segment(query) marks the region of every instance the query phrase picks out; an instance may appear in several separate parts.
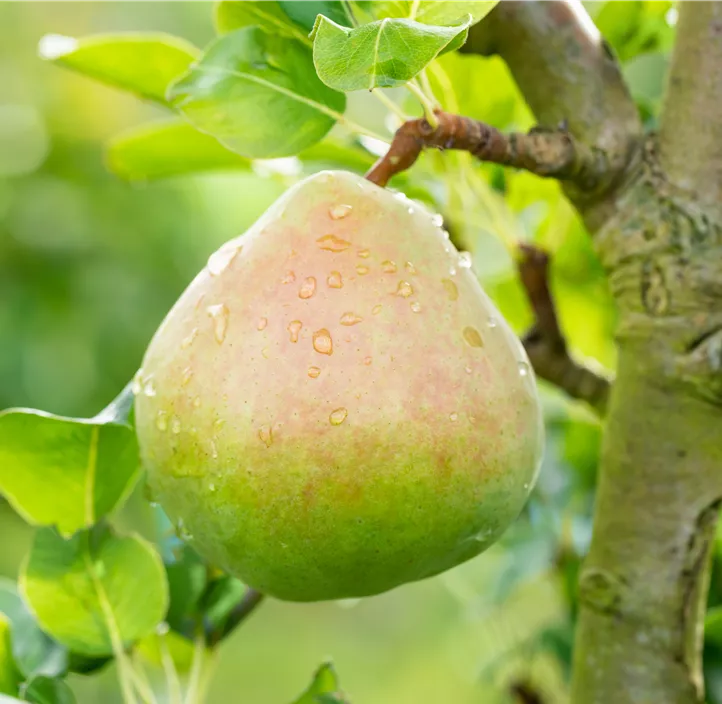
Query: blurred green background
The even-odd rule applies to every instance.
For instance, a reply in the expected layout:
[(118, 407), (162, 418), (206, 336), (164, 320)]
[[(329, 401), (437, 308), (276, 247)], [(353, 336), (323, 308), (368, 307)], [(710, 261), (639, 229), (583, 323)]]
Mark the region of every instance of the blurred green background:
[[(104, 169), (104, 141), (124, 129), (163, 115), (160, 109), (39, 60), (37, 42), (46, 32), (78, 36), (107, 31), (160, 30), (181, 35), (202, 48), (213, 36), (210, 2), (0, 3), (0, 407), (27, 406), (73, 416), (91, 416), (109, 402), (134, 374), (150, 336), (182, 290), (220, 244), (243, 231), (298, 176), (296, 163), (260, 165), (252, 172), (197, 175), (148, 183), (125, 183)], [(528, 702), (531, 691), (545, 704), (565, 701), (574, 612), (573, 583), (580, 558), (587, 546), (601, 426), (590, 412), (544, 387), (548, 444), (540, 481), (529, 507), (500, 544), (481, 557), (442, 576), (364, 601), (310, 605), (268, 603), (222, 647), (209, 702), (287, 703), (299, 694), (321, 660), (333, 657), (345, 689), (355, 704), (510, 704)], [(563, 325), (575, 352), (613, 370), (614, 309), (587, 236), (555, 184), (526, 175), (475, 165), (472, 178), (461, 177), (457, 156), (433, 154), (420, 161), (408, 183), (448, 216), (456, 242), (472, 252), (481, 282), (520, 333), (532, 319), (503, 242), (518, 239), (532, 240), (554, 252), (553, 284)], [(587, 3), (588, 9), (619, 56), (645, 120), (653, 128), (659, 108), (664, 71), (674, 31), (675, 11), (670, 2)], [(528, 129), (534, 122), (499, 59), (448, 55), (440, 62), (453, 81), (459, 111), (505, 129)], [(31, 530), (0, 500), (0, 575), (14, 577), (30, 542)], [(80, 702), (120, 702), (112, 669), (92, 677), (70, 677)], [(383, 131), (392, 127), (376, 102), (354, 94), (350, 102), (353, 119)], [(129, 527), (154, 535), (150, 509), (139, 491), (120, 519)], [(717, 671), (708, 667), (713, 697)], [(722, 590), (715, 580), (712, 601)]]

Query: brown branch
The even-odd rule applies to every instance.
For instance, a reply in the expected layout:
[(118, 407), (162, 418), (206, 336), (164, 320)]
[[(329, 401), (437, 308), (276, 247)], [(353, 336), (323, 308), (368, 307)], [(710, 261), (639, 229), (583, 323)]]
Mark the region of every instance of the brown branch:
[[(578, 141), (606, 154), (608, 165), (606, 176), (593, 193), (567, 188), (568, 195), (581, 210), (592, 231), (609, 216), (614, 207), (600, 201), (622, 177), (641, 143), (643, 132), (637, 109), (630, 95), (615, 57), (580, 3), (567, 0), (542, 1), (501, 1), (484, 21), (474, 26), (462, 51), (486, 55), (496, 53), (507, 63), (521, 91), (540, 124), (551, 128), (565, 120), (572, 136)], [(483, 71), (478, 80), (484, 81)]]
[(403, 124), (397, 131), (387, 154), (378, 161), (367, 174), (366, 178), (384, 187), (394, 175), (407, 169), (416, 161), (424, 147), (464, 150), (481, 160), (526, 170), (541, 176), (573, 181), (579, 188), (586, 191), (594, 189), (608, 169), (604, 152), (592, 150), (574, 140), (566, 130), (562, 129), (552, 131), (535, 129), (527, 133), (512, 133), (507, 135), (488, 125), (470, 118), (439, 111), (435, 114), (439, 123), (435, 129), (426, 119), (410, 120)]
[(548, 281), (549, 256), (534, 246), (521, 244), (521, 256), (518, 265), (520, 276), (535, 315), (535, 323), (522, 340), (527, 353), (537, 375), (561, 388), (574, 398), (585, 401), (602, 415), (606, 410), (610, 388), (610, 380), (571, 359), (566, 341), (561, 332)]
[(246, 620), (264, 600), (265, 595), (251, 588), (247, 588), (240, 600), (233, 608), (223, 623), (218, 626), (211, 627), (206, 629), (206, 643), (209, 648), (213, 648), (230, 634), (234, 630)]
[(700, 202), (715, 209), (722, 210), (722, 3), (717, 2), (680, 3), (676, 40), (661, 119), (660, 138), (660, 160), (669, 179), (679, 186), (695, 193)]

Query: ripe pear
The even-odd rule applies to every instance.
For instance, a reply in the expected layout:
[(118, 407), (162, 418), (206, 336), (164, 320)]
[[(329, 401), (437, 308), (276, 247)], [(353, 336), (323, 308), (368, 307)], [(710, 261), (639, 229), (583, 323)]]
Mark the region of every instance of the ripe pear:
[(262, 592), (284, 600), (309, 601), (368, 596), (442, 572), (479, 554), (496, 540), (521, 511), (537, 475), (543, 443), (541, 412), (533, 373), (522, 346), (480, 286), (465, 257), (455, 250), (437, 217), (407, 199), (344, 171), (323, 171), (294, 185), (244, 234), (215, 252), (164, 320), (147, 350), (137, 384), (136, 423), (142, 458), (153, 493), (200, 554)]

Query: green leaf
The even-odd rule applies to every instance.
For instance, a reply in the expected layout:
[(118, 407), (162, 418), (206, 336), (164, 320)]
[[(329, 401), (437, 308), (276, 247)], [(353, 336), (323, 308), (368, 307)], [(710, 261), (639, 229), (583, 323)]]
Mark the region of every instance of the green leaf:
[(595, 24), (603, 35), (605, 39), (619, 56), (622, 61), (631, 57), (625, 53), (625, 47), (630, 41), (635, 39), (636, 30), (644, 13), (644, 3), (637, 1), (619, 3), (604, 3), (600, 10), (593, 18)]
[(402, 85), (417, 75), (437, 56), (448, 47), (454, 47), (465, 41), (470, 21), (468, 15), (461, 23), (451, 27), (432, 26), (405, 19), (385, 19), (352, 29), (337, 24), (320, 15), (312, 33), (314, 41), (313, 56), (318, 75), (326, 85), (337, 90), (350, 91)]
[(245, 27), (255, 26), (272, 35), (297, 40), (310, 46), (311, 42), (305, 31), (296, 25), (287, 12), (281, 7), (281, 3), (269, 0), (223, 0), (215, 6), (215, 26), (219, 34), (226, 34)]
[(114, 652), (113, 641), (119, 648), (150, 634), (165, 615), (168, 601), (168, 588), (162, 562), (153, 546), (137, 536), (115, 537), (107, 528), (79, 533), (65, 541), (53, 529), (42, 529), (37, 532), (31, 551), (20, 578), (20, 589), (43, 629), (61, 643), (78, 653), (91, 656), (109, 655)]
[(30, 680), (23, 688), (23, 696), (25, 700), (34, 704), (76, 704), (75, 696), (70, 688), (64, 681), (43, 676), (39, 676)]
[(86, 656), (70, 652), (68, 658), (68, 672), (76, 673), (85, 675), (94, 673), (100, 670), (113, 660), (111, 656), (95, 657)]
[(171, 564), (166, 564), (166, 571), (169, 588), (169, 605), (166, 621), (173, 630), (192, 636), (192, 632), (196, 622), (195, 618), (201, 597), (206, 587), (207, 579), (207, 567), (193, 549), (184, 544), (181, 551), (180, 558)]
[(336, 22), (343, 23), (349, 23), (350, 19), (344, 8), (343, 3), (336, 0), (307, 0), (300, 2), (296, 0), (281, 0), (278, 4), (286, 15), (298, 25), (304, 28), (307, 33), (311, 31), (315, 23), (317, 16), (321, 14)]
[(110, 85), (132, 92), (144, 98), (165, 103), (165, 94), (170, 83), (186, 71), (199, 54), (199, 50), (181, 38), (162, 33), (98, 34), (81, 39), (58, 35), (45, 35), (39, 43), (39, 53), (41, 57)]
[[(179, 121), (162, 121), (133, 128), (111, 139), (106, 148), (106, 162), (110, 171), (129, 181), (148, 181), (195, 173), (226, 171), (248, 171), (252, 166), (252, 161), (230, 150), (213, 137), (203, 133), (187, 123)], [(373, 164), (374, 158), (358, 147), (330, 139), (326, 139), (297, 154), (298, 158), (305, 163), (321, 164), (364, 172)]]
[[(447, 25), (452, 24), (468, 15), (471, 15), (471, 24), (475, 24), (485, 17), (496, 5), (499, 0), (470, 0), (464, 1), (442, 0), (423, 0), (418, 3), (414, 19), (419, 22), (436, 25)], [(392, 0), (387, 2), (373, 2), (374, 15), (379, 19), (387, 17), (392, 18), (410, 18), (413, 4), (412, 0)]]
[(133, 128), (111, 139), (107, 146), (106, 161), (109, 170), (122, 178), (132, 181), (157, 179), (197, 172), (232, 170), (248, 171), (252, 161), (228, 149), (212, 136), (201, 132), (188, 123), (180, 121), (164, 121)]
[(22, 675), (19, 670), (15, 661), (12, 649), (10, 620), (0, 612), (0, 693), (4, 694), (15, 695), (18, 691), (18, 687), (22, 679)]
[(64, 673), (67, 667), (68, 655), (66, 649), (40, 630), (33, 616), (18, 593), (15, 583), (8, 579), (0, 579), (0, 613), (4, 614), (9, 620), (13, 632), (12, 643), (14, 660), (22, 673), (26, 678), (41, 674), (51, 676), (55, 676)]
[(138, 476), (138, 450), (135, 434), (128, 421), (133, 396), (129, 386), (115, 400), (93, 419), (67, 418), (29, 409), (10, 409), (0, 413), (0, 491), (23, 518), (33, 525), (55, 525), (63, 535), (70, 535), (80, 529), (89, 527), (116, 508), (128, 494)]
[(241, 599), (247, 588), (240, 580), (229, 575), (222, 575), (210, 584), (205, 594), (201, 605), (205, 620), (213, 626), (217, 626), (225, 622), (233, 608)]
[(312, 682), (309, 688), (292, 704), (347, 704), (347, 701), (340, 689), (338, 678), (332, 663), (325, 663), (319, 667), (315, 674)]
[(249, 27), (226, 35), (213, 42), (203, 57), (188, 73), (170, 88), (169, 99), (196, 127), (214, 136), (231, 149), (249, 158), (270, 158), (294, 155), (322, 139), (341, 115), (345, 107), (345, 96), (325, 86), (319, 79), (314, 69), (311, 52), (298, 42), (267, 34), (256, 27)]

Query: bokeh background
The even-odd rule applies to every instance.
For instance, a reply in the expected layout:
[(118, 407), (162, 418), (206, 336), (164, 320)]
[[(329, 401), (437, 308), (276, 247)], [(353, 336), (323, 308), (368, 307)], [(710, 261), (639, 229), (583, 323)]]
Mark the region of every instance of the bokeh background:
[[(73, 416), (91, 416), (111, 400), (135, 373), (151, 334), (182, 290), (220, 244), (243, 231), (300, 173), (320, 166), (289, 161), (258, 165), (253, 170), (185, 176), (160, 181), (127, 183), (104, 167), (104, 142), (119, 131), (163, 115), (161, 109), (39, 60), (36, 45), (46, 32), (77, 36), (108, 31), (159, 30), (181, 35), (202, 48), (214, 36), (210, 2), (8, 2), (0, 3), (0, 407), (27, 406)], [(500, 543), (483, 556), (444, 575), (364, 601), (307, 605), (268, 602), (222, 648), (209, 698), (210, 703), (285, 704), (300, 693), (320, 661), (332, 656), (345, 688), (354, 704), (471, 704), (558, 703), (565, 702), (574, 613), (574, 579), (590, 537), (593, 490), (602, 428), (591, 412), (543, 386), (548, 442), (539, 484), (525, 513)], [(429, 199), (447, 216), (456, 243), (470, 251), (483, 285), (519, 333), (532, 321), (504, 242), (530, 240), (554, 252), (553, 283), (562, 322), (575, 353), (610, 371), (614, 369), (614, 308), (589, 239), (555, 183), (486, 166), (474, 166), (473, 177), (461, 176), (457, 156), (432, 154), (420, 162), (407, 184), (414, 194)], [(635, 98), (651, 128), (657, 119), (676, 15), (672, 2), (600, 2), (586, 5), (622, 62)], [(499, 59), (452, 55), (441, 61), (453, 81), (459, 111), (504, 129), (528, 129), (534, 122)], [(0, 576), (14, 578), (30, 543), (31, 531), (0, 498)], [(112, 667), (93, 677), (71, 676), (72, 686), (82, 704), (120, 702)], [(355, 120), (385, 133), (394, 126), (376, 103), (353, 94), (350, 109)], [(119, 521), (154, 538), (152, 511), (139, 490)], [(710, 701), (722, 701), (717, 645), (710, 639), (707, 654)], [(716, 605), (722, 592), (716, 575), (711, 600)], [(358, 146), (364, 160), (374, 158)]]

